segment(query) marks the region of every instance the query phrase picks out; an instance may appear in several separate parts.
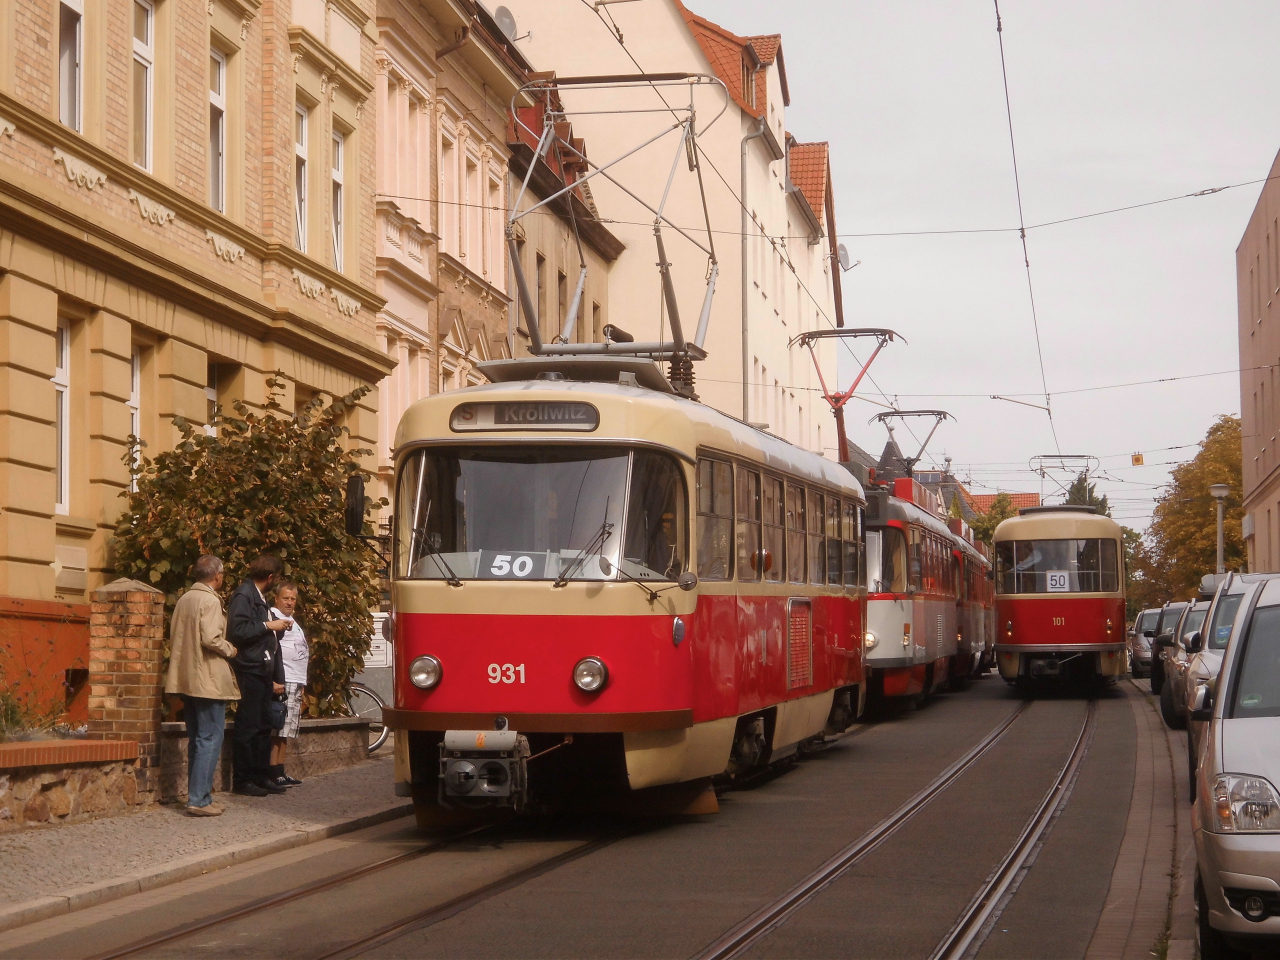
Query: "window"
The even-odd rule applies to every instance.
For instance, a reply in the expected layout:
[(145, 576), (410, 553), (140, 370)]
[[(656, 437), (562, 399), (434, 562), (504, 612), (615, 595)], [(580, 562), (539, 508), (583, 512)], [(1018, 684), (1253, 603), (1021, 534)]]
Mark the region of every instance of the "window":
[(66, 321), (58, 321), (55, 339), (55, 370), (52, 379), (55, 389), (55, 429), (56, 439), (55, 462), (55, 513), (64, 514), (69, 513), (70, 405), (70, 327)]
[(733, 526), (733, 468), (729, 463), (707, 459), (699, 459), (697, 465), (697, 534), (698, 538), (697, 559), (697, 573), (700, 579), (715, 580), (726, 580), (732, 577)]
[(83, 9), (82, 0), (63, 0), (59, 6), (59, 119), (65, 125), (79, 132), (82, 128), (82, 111)]
[(218, 411), (219, 402), (218, 391), (218, 366), (210, 362), (207, 366), (207, 374), (205, 391), (206, 401), (206, 424), (203, 430), (207, 436), (217, 436), (217, 429), (214, 422)]
[(307, 156), (309, 111), (299, 103), (295, 110), (295, 244), (298, 250), (306, 253), (307, 245)]
[[(435, 448), (410, 455), (401, 471), (396, 518), (395, 575), (422, 579), (673, 580), (684, 570), (687, 498), (680, 468), (670, 459), (659, 454), (616, 447), (582, 450), (551, 446), (538, 449), (517, 445)], [(625, 514), (625, 536), (619, 536)]]
[(841, 534), (840, 502), (836, 497), (826, 497), (826, 519), (827, 581), (829, 585), (841, 585), (842, 557), (843, 552)]
[(867, 587), (871, 593), (907, 593), (906, 540), (902, 530), (891, 527), (866, 530)]
[(765, 580), (771, 582), (782, 582), (784, 578), (785, 540), (784, 492), (782, 481), (767, 477), (763, 479), (761, 501), (763, 520), (763, 555)]
[(787, 579), (792, 583), (805, 583), (806, 527), (805, 492), (803, 488), (787, 483), (786, 488), (786, 553)]
[(150, 171), (152, 162), (154, 31), (154, 8), (148, 0), (133, 0), (133, 38), (131, 139), (133, 164)]
[(540, 335), (545, 337), (547, 332), (545, 324), (546, 314), (545, 288), (546, 284), (546, 259), (539, 252), (536, 256), (536, 300), (534, 305), (537, 313), (536, 321), (540, 331)]
[(332, 138), (332, 149), (331, 226), (333, 237), (333, 262), (335, 269), (341, 271), (343, 267), (343, 236), (344, 224), (343, 207), (344, 201), (343, 190), (345, 137), (336, 131)]
[(567, 318), (568, 303), (567, 276), (561, 271), (557, 271), (557, 317), (558, 323), (557, 334), (563, 335)]
[(600, 303), (592, 301), (592, 342), (602, 342), (603, 338), (602, 333), (602, 319)]
[(1058, 540), (1035, 540), (1001, 541), (996, 544), (997, 584), (999, 593), (1114, 592), (1118, 591), (1117, 541), (1110, 539), (1062, 539)]
[(1280, 716), (1280, 614), (1280, 606), (1259, 606), (1251, 621), (1238, 658), (1239, 664), (1232, 679), (1228, 716), (1232, 718), (1270, 718)]
[(826, 578), (825, 548), (823, 540), (825, 500), (822, 494), (810, 491), (808, 495), (807, 511), (808, 529), (808, 547), (809, 581), (814, 584), (825, 584)]
[(209, 69), (209, 155), (210, 206), (221, 213), (226, 213), (225, 187), (226, 183), (226, 59), (219, 51), (211, 49)]
[(737, 472), (737, 491), (736, 506), (737, 526), (736, 530), (738, 574), (739, 581), (754, 582), (760, 579), (761, 552), (760, 507), (760, 478), (758, 473), (740, 468)]
[(843, 501), (842, 539), (843, 543), (843, 584), (848, 587), (857, 587), (859, 583), (859, 573), (860, 519), (860, 512), (857, 504), (850, 501)]
[(141, 465), (141, 378), (142, 356), (140, 347), (134, 346), (131, 351), (130, 368), (130, 392), (127, 404), (130, 417), (130, 434), (135, 439), (131, 467), (131, 479), (129, 488), (132, 492), (137, 490), (137, 473)]

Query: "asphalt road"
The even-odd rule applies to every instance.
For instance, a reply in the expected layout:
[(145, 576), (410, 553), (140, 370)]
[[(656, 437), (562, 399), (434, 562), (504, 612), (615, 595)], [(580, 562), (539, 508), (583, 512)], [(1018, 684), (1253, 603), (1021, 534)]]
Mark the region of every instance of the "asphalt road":
[[(368, 950), (369, 957), (691, 957), (887, 816), (1013, 712), (1022, 702), (996, 677), (988, 677), (969, 690), (870, 725), (775, 778), (723, 795), (718, 816), (629, 823), (611, 819), (531, 820), (154, 949), (141, 956), (312, 958), (325, 955), (384, 926), (604, 837), (613, 842), (440, 921)], [(748, 955), (763, 957), (928, 957), (1015, 840), (1067, 759), (1085, 718), (1086, 700), (1066, 696), (1034, 701), (997, 744), (927, 807), (753, 948)], [(1127, 816), (1134, 773), (1135, 722), (1121, 691), (1103, 696), (1097, 725), (1071, 796), (980, 948), (979, 957), (1083, 957), (1101, 911)], [(90, 957), (280, 891), (423, 846), (423, 836), (399, 821), (12, 932), (0, 957)]]

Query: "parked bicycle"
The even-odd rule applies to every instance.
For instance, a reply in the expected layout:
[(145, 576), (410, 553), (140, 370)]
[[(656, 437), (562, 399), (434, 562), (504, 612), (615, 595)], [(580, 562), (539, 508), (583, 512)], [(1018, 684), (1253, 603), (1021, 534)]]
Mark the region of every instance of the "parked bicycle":
[(370, 720), (368, 753), (371, 755), (384, 745), (390, 732), (383, 722), (384, 701), (374, 690), (359, 682), (351, 684), (347, 699), (348, 712), (351, 717)]

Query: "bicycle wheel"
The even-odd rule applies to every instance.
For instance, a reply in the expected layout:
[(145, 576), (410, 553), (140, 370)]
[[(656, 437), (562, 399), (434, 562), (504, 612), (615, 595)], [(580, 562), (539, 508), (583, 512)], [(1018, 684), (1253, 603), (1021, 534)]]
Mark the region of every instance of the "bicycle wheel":
[(389, 731), (382, 722), (384, 702), (378, 694), (368, 687), (359, 683), (352, 683), (347, 700), (349, 712), (352, 717), (370, 720), (368, 754), (374, 753), (385, 743), (389, 735)]

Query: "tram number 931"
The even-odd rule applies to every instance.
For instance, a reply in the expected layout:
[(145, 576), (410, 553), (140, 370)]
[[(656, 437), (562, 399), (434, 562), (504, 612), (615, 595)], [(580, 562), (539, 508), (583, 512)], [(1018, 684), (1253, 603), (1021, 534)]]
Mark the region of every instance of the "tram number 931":
[(501, 682), (508, 684), (517, 682), (525, 684), (525, 664), (514, 665), (510, 663), (503, 664), (491, 663), (487, 669), (489, 682), (496, 684)]

